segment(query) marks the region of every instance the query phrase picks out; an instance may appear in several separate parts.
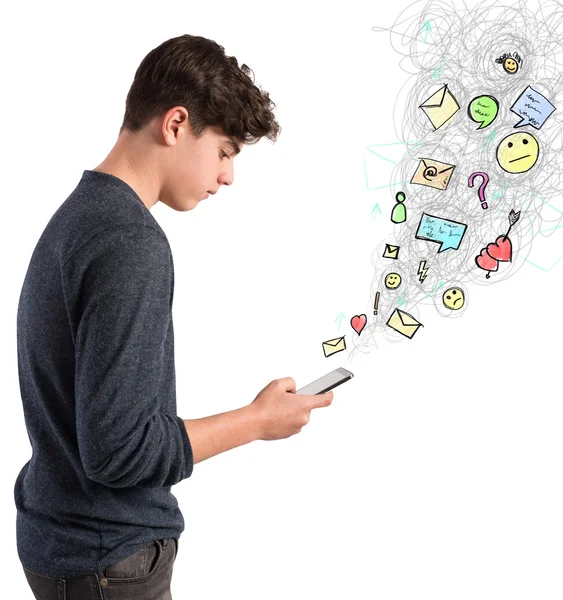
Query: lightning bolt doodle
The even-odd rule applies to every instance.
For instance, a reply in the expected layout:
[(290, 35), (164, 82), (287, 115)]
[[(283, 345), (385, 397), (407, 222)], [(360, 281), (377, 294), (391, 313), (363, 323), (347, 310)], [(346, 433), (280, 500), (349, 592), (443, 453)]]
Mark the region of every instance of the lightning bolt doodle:
[(426, 263), (426, 261), (421, 261), (419, 265), (418, 274), (420, 275), (419, 280), (422, 284), (427, 275), (428, 268), (425, 267)]

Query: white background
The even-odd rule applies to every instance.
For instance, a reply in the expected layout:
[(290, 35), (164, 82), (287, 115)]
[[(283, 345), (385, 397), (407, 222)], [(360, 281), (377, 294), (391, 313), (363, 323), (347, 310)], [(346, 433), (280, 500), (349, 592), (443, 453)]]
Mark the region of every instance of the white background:
[[(186, 521), (172, 583), (173, 598), (258, 600), (334, 598), (393, 600), (554, 599), (563, 597), (563, 504), (560, 369), (562, 268), (563, 229), (548, 237), (538, 236), (530, 258), (545, 269), (526, 263), (511, 277), (495, 285), (468, 285), (468, 305), (461, 318), (443, 318), (429, 305), (420, 310), (423, 327), (412, 340), (378, 338), (370, 351), (348, 358), (356, 335), (348, 324), (354, 314), (371, 313), (372, 255), (388, 239), (391, 196), (387, 190), (367, 191), (362, 157), (366, 146), (397, 141), (380, 89), (385, 86), (393, 100), (406, 78), (387, 35), (373, 33), (372, 26), (390, 27), (406, 3), (345, 2), (332, 9), (326, 2), (303, 2), (292, 8), (260, 2), (163, 2), (145, 6), (137, 2), (41, 3), (22, 5), (2, 18), (3, 126), (2, 338), (4, 418), (2, 449), (5, 467), (0, 500), (4, 538), (3, 589), (22, 599), (32, 598), (16, 552), (13, 488), (18, 472), (31, 456), (18, 385), (16, 338), (17, 303), (31, 254), (49, 218), (77, 185), (84, 169), (96, 168), (115, 143), (133, 73), (144, 56), (162, 41), (186, 33), (212, 38), (254, 71), (257, 83), (271, 94), (282, 131), (278, 142), (247, 147), (235, 161), (235, 184), (183, 214), (158, 203), (151, 211), (171, 241), (175, 267), (174, 315), (178, 414), (190, 420), (247, 405), (270, 380), (291, 375), (301, 387), (336, 367), (346, 366), (356, 377), (336, 390), (332, 406), (314, 411), (310, 423), (296, 436), (277, 442), (254, 442), (196, 464), (192, 477), (173, 487)], [(321, 342), (345, 334), (349, 350), (325, 359)], [(384, 213), (374, 218), (370, 212), (377, 201)]]

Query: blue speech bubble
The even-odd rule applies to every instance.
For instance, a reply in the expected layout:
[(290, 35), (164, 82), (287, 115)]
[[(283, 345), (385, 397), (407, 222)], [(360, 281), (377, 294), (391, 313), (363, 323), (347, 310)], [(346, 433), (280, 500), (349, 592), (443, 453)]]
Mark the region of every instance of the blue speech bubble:
[(459, 247), (467, 228), (466, 224), (446, 219), (423, 213), (416, 233), (415, 238), (440, 243), (441, 245), (438, 253), (451, 249), (457, 250)]
[(530, 125), (539, 130), (543, 125), (547, 119), (556, 109), (541, 93), (528, 86), (514, 104), (510, 110), (523, 118), (514, 126), (515, 128)]

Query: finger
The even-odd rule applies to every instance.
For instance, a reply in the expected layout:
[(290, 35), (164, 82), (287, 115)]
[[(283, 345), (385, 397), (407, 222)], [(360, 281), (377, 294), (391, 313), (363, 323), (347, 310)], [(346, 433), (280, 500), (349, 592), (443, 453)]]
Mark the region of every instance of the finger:
[(296, 391), (296, 383), (294, 379), (290, 377), (285, 377), (280, 380), (282, 384), (283, 388), (286, 392), (295, 393)]

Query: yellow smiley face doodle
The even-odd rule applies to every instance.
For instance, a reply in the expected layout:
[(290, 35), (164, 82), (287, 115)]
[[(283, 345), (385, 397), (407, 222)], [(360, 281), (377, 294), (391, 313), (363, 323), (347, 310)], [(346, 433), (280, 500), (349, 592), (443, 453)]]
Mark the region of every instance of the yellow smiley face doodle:
[(506, 59), (503, 64), (503, 68), (507, 73), (512, 74), (516, 73), (518, 69), (518, 63), (512, 58), (506, 58)]
[(385, 285), (387, 289), (394, 289), (398, 288), (402, 281), (401, 276), (397, 273), (389, 273), (385, 278)]
[(522, 173), (531, 169), (537, 161), (539, 156), (539, 146), (538, 142), (534, 136), (527, 132), (517, 132), (506, 136), (498, 145), (496, 154), (498, 162), (502, 169), (510, 173)]

